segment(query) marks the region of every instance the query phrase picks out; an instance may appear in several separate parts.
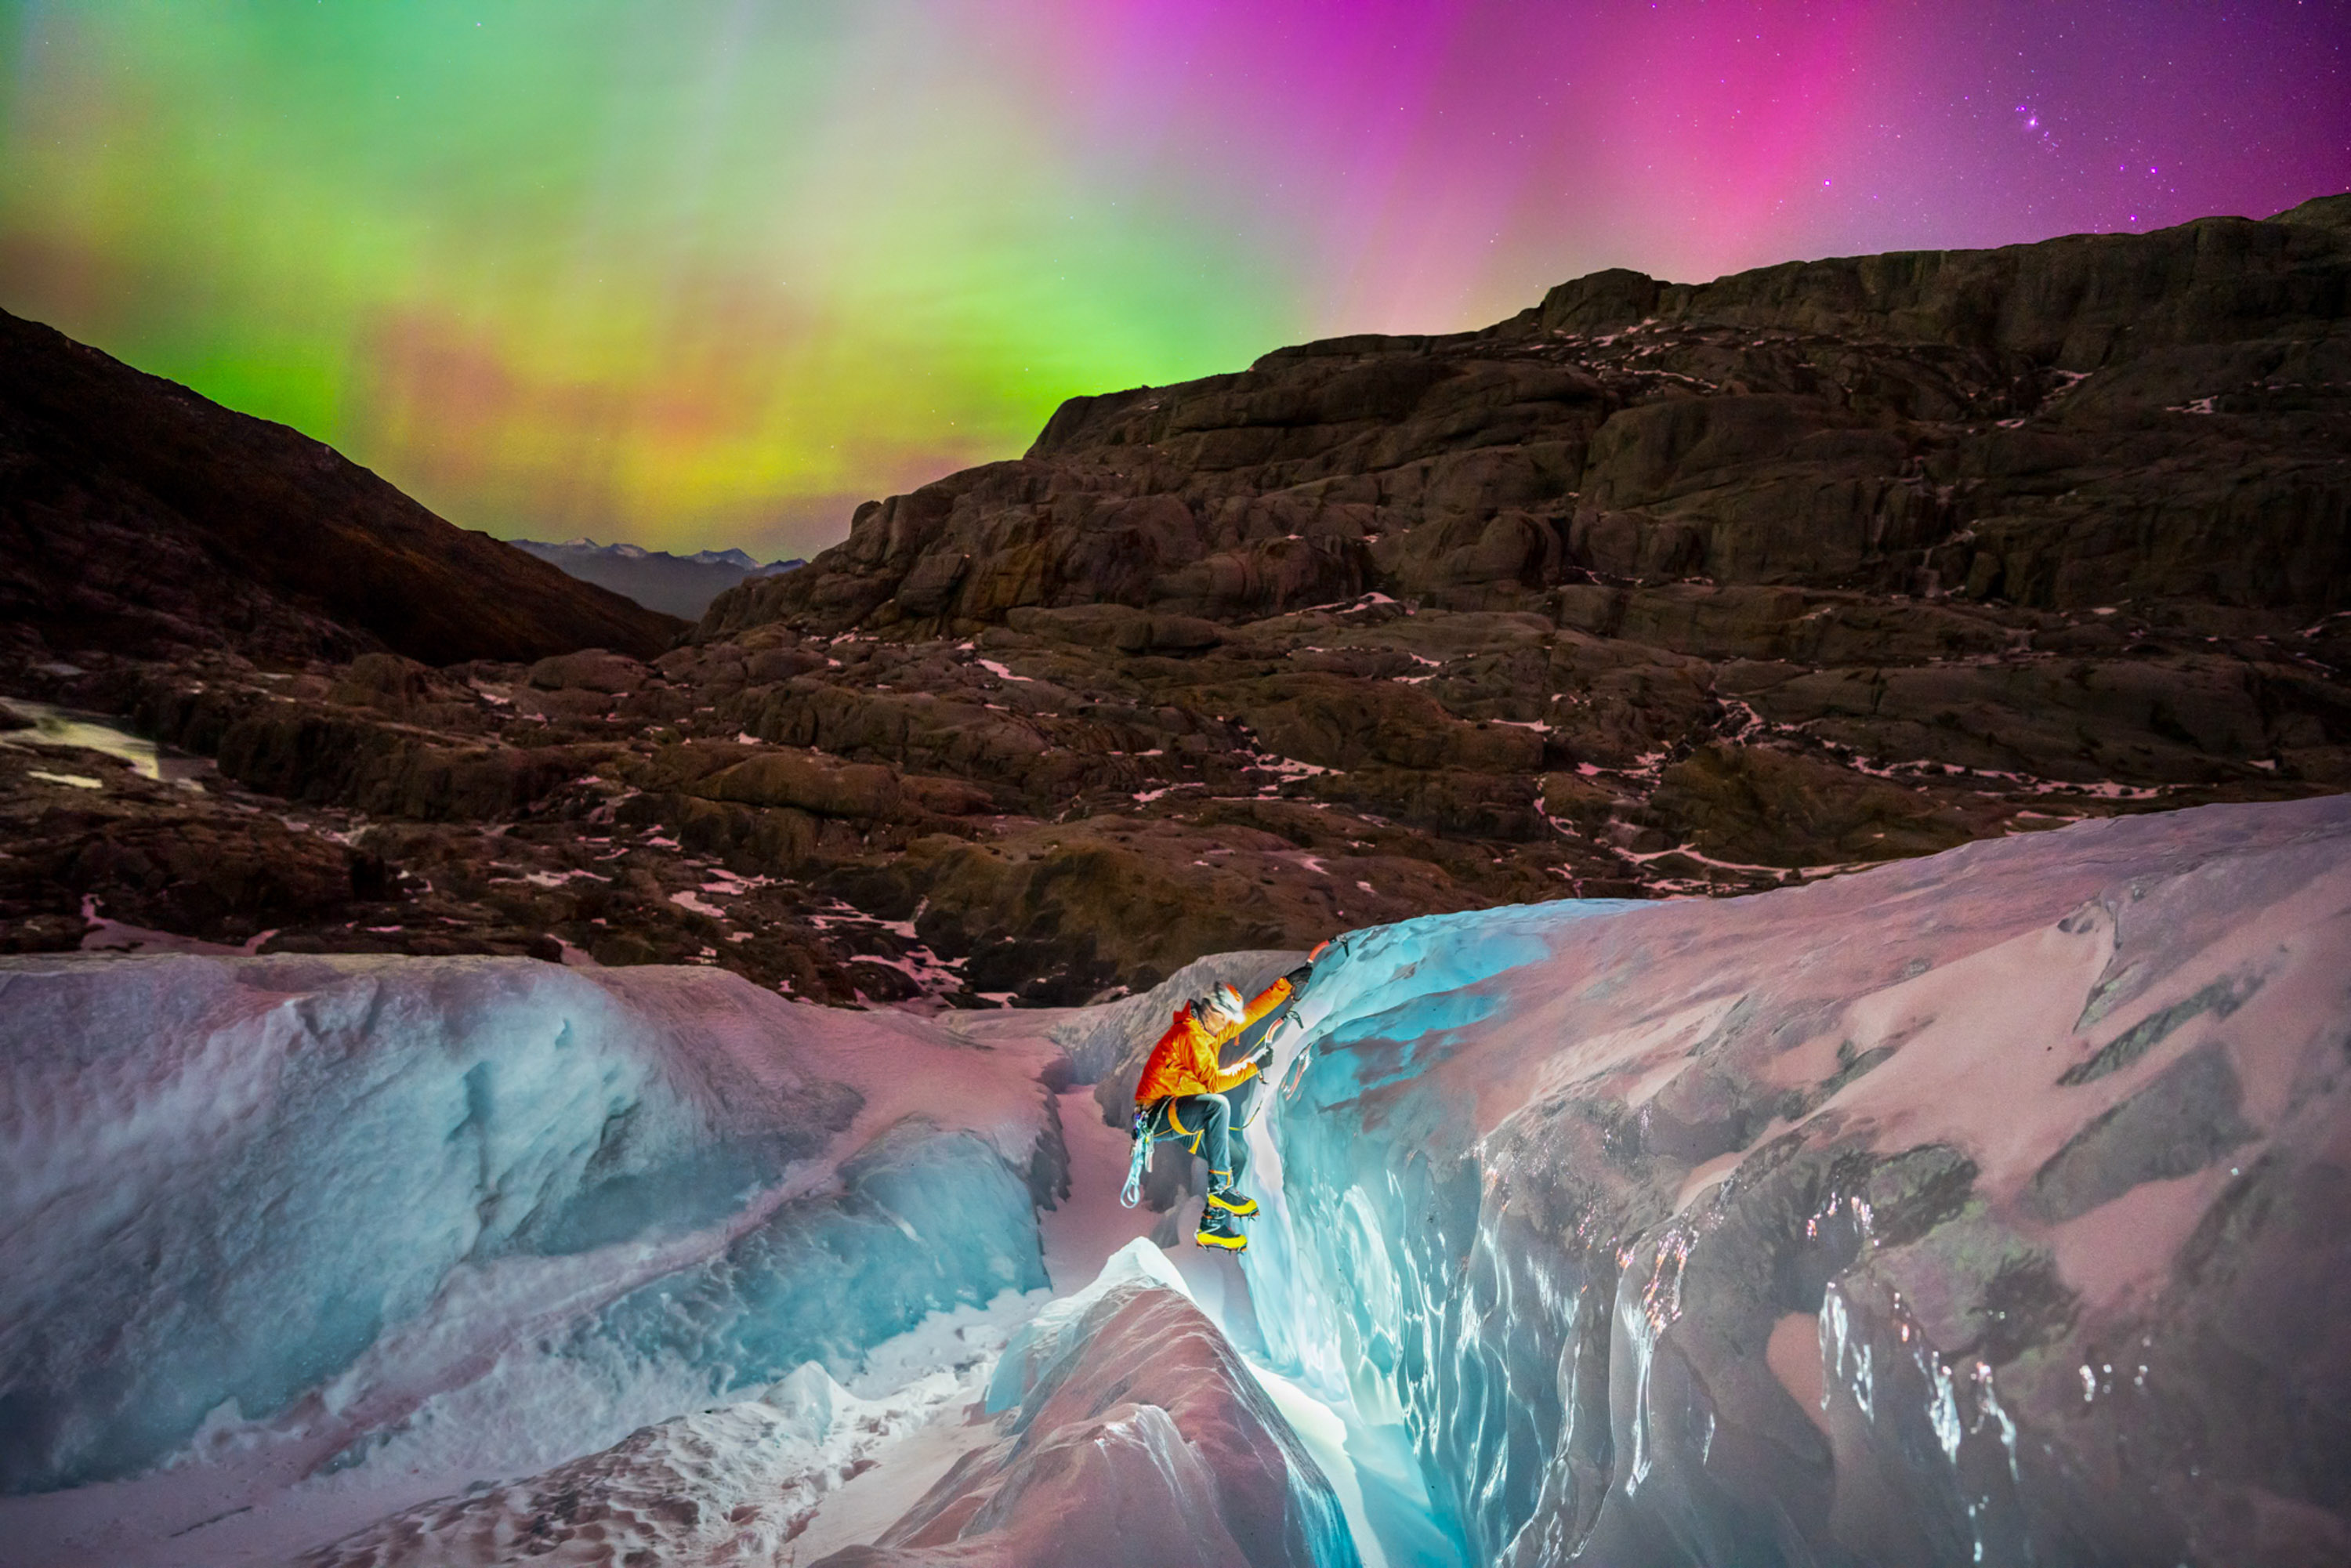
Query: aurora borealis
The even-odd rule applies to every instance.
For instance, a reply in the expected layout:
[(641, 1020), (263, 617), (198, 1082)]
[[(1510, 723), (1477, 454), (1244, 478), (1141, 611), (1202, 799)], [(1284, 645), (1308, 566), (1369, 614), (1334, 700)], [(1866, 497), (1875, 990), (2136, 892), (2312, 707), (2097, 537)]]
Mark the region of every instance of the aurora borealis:
[(1796, 256), (2018, 242), (2071, 231), (2154, 227), (2216, 211), (2259, 216), (2351, 184), (2350, 15), (2341, 4), (1611, 0), (843, 0), (827, 4), (280, 0), (144, 3), (0, 3), (0, 306), (337, 445), (455, 521), (497, 533), (804, 553), (840, 537), (855, 501), (1022, 448), (1063, 396), (1236, 368), (1275, 345), (1343, 331), (1457, 329), (1508, 316), (1560, 279), (1614, 264), (1688, 279)]

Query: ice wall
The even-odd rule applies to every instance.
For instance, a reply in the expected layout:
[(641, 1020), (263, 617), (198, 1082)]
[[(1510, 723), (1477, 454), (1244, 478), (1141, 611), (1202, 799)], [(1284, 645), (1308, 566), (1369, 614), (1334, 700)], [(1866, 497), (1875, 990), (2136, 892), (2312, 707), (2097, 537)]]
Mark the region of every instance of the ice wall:
[[(137, 1506), (158, 1531), (319, 1470), (364, 1463), (381, 1444), (406, 1444), (402, 1462), (544, 1464), (612, 1441), (640, 1422), (765, 1383), (812, 1358), (845, 1374), (869, 1347), (936, 1310), (1044, 1285), (1032, 1200), (1056, 1185), (1060, 1133), (1038, 1075), (1053, 1051), (977, 1046), (919, 1020), (791, 1004), (716, 970), (574, 970), (523, 960), (115, 958), (67, 956), (0, 960), (0, 1488), (22, 1495), (137, 1475), (177, 1456), (212, 1468), (203, 1487), (150, 1476)], [(0, 1504), (21, 1541), (71, 1515)], [(433, 1421), (453, 1447), (421, 1455)], [(568, 1404), (533, 1404), (561, 1384)]]
[(1313, 1055), (1297, 1092), (1254, 1130), (1270, 1202), (1245, 1261), (1260, 1326), (1285, 1371), (1403, 1422), (1480, 1561), (1521, 1564), (2351, 1562), (2351, 804), (2341, 799), (2121, 819), (2005, 841), (1748, 900), (1595, 909), (1573, 904), (1435, 917), (1360, 935), (1323, 967), (1304, 1006)]

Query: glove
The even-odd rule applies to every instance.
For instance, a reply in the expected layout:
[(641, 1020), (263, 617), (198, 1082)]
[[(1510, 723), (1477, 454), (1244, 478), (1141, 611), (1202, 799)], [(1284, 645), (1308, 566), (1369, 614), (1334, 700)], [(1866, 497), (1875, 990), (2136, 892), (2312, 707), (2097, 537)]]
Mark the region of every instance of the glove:
[(1309, 963), (1299, 967), (1288, 972), (1283, 977), (1289, 984), (1293, 995), (1301, 989), (1312, 972), (1312, 965)]

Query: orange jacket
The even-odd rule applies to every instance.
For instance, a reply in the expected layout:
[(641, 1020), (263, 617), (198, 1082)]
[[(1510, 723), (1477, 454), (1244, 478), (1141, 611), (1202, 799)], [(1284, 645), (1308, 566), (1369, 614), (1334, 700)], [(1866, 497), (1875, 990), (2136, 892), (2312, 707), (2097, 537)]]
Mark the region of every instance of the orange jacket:
[(1292, 989), (1287, 978), (1278, 979), (1248, 1004), (1242, 1021), (1217, 1030), (1195, 1019), (1188, 1005), (1179, 1010), (1149, 1055), (1135, 1090), (1135, 1104), (1144, 1106), (1164, 1096), (1223, 1092), (1259, 1071), (1256, 1063), (1249, 1061), (1228, 1070), (1219, 1066), (1220, 1048), (1289, 998)]

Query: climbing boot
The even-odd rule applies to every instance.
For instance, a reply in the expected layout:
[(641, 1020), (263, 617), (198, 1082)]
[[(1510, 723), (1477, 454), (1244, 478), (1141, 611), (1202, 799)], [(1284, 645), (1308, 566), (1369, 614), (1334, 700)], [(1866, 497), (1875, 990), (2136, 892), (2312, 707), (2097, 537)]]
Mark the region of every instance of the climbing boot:
[(1212, 1208), (1237, 1218), (1249, 1218), (1259, 1212), (1259, 1205), (1236, 1186), (1228, 1186), (1219, 1190), (1212, 1190), (1207, 1194), (1207, 1202)]
[(1203, 1247), (1218, 1248), (1237, 1252), (1247, 1249), (1248, 1242), (1231, 1216), (1212, 1206), (1205, 1209), (1196, 1237), (1196, 1243)]

